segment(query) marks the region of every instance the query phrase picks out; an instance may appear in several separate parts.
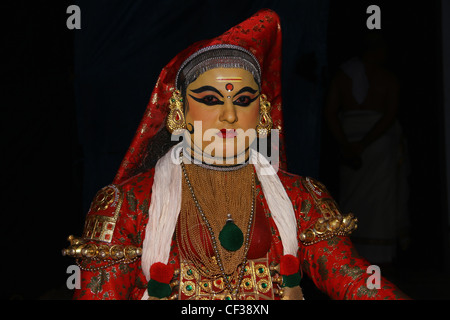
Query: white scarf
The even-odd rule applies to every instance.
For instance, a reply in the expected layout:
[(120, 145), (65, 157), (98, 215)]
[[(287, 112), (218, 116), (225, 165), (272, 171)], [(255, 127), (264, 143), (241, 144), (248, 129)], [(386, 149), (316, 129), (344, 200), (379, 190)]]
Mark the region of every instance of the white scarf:
[[(150, 268), (153, 263), (160, 262), (167, 264), (169, 258), (172, 239), (181, 207), (182, 177), (180, 153), (182, 146), (182, 142), (175, 146), (156, 163), (152, 190), (151, 203), (149, 209), (149, 217), (146, 229), (141, 260), (142, 269), (146, 279), (150, 280)], [(283, 254), (290, 254), (296, 256), (298, 249), (296, 221), (293, 206), (276, 172), (265, 157), (256, 151), (251, 149), (250, 163), (254, 165), (258, 178), (261, 183), (263, 192), (271, 213), (279, 232), (283, 247)], [(148, 300), (147, 289), (141, 300)]]

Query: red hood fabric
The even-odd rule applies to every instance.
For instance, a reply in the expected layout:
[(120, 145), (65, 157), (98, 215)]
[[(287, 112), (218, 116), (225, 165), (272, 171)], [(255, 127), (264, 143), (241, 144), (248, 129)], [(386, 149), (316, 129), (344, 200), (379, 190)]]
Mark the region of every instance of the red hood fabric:
[(175, 87), (175, 78), (180, 67), (185, 60), (200, 49), (219, 44), (229, 44), (239, 46), (251, 52), (258, 60), (262, 71), (261, 92), (266, 95), (272, 106), (271, 114), (273, 122), (273, 129), (279, 129), (280, 152), (279, 165), (280, 169), (286, 169), (286, 160), (284, 148), (283, 118), (282, 113), (281, 80), (281, 49), (282, 45), (280, 21), (279, 17), (273, 10), (264, 9), (259, 11), (251, 17), (215, 38), (197, 42), (181, 52), (170, 61), (162, 70), (155, 86), (143, 117), (131, 144), (121, 164), (113, 183), (119, 184), (131, 177), (133, 171), (142, 161), (145, 155), (145, 150), (149, 140), (165, 125), (165, 120), (169, 110), (169, 100)]

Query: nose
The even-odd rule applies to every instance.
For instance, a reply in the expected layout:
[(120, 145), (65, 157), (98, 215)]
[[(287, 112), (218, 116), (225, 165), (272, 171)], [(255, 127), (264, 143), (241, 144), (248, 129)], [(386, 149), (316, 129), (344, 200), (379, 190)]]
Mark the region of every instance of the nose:
[(237, 113), (236, 110), (236, 106), (234, 106), (230, 98), (227, 102), (226, 100), (222, 108), (222, 111), (219, 118), (220, 121), (224, 122), (224, 121), (229, 123), (232, 124), (238, 121)]

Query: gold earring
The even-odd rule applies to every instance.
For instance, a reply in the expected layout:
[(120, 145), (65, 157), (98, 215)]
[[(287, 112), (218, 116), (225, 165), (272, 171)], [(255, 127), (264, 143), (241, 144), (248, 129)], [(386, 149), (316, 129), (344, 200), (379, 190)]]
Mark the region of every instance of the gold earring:
[(266, 137), (270, 134), (272, 126), (273, 126), (273, 122), (270, 115), (271, 108), (271, 104), (267, 99), (266, 95), (262, 94), (261, 93), (260, 100), (260, 118), (259, 123), (256, 128), (257, 133), (258, 137)]
[(169, 106), (170, 110), (166, 122), (166, 127), (170, 133), (172, 133), (186, 128), (185, 118), (183, 111), (183, 99), (179, 90), (175, 90), (172, 95), (169, 101)]

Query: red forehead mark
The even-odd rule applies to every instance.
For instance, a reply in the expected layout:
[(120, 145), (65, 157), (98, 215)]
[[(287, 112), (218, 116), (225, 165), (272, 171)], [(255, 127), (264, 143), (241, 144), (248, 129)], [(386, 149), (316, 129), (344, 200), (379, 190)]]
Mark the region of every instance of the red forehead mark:
[(233, 90), (234, 88), (233, 84), (229, 83), (227, 83), (225, 87), (228, 92), (229, 90), (229, 92)]

